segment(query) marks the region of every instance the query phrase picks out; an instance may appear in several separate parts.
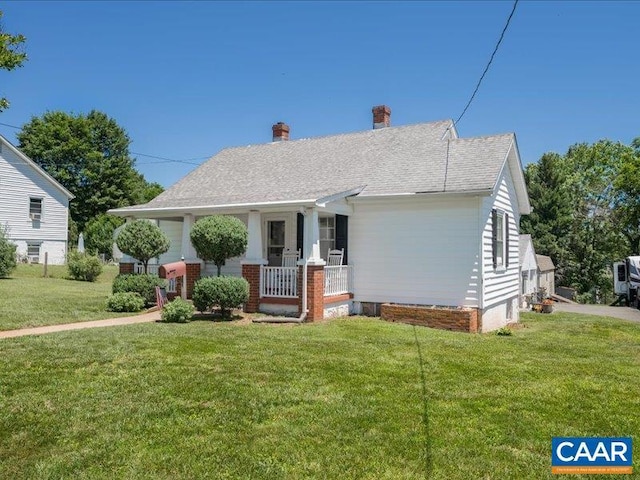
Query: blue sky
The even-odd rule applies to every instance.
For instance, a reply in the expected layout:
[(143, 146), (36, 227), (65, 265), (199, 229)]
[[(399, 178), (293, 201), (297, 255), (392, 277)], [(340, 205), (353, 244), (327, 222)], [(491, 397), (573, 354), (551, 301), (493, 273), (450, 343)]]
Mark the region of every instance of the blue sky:
[[(391, 106), (393, 126), (459, 117), (485, 66), (512, 7), (512, 2), (199, 2), (2, 2), (4, 30), (25, 35), (28, 62), (17, 71), (0, 71), (0, 95), (8, 97), (12, 106), (0, 115), (0, 122), (19, 126), (50, 109), (84, 114), (95, 108), (111, 116), (131, 135), (131, 151), (175, 159), (195, 159), (195, 164), (225, 147), (270, 142), (272, 124), (282, 120), (290, 125), (292, 139), (371, 129), (371, 107), (382, 103)], [(546, 151), (564, 152), (573, 143), (607, 138), (628, 143), (640, 134), (640, 65), (638, 61), (640, 2), (520, 2), (500, 49), (474, 101), (457, 128), (462, 137), (515, 131), (524, 165), (536, 161)], [(148, 179), (169, 186), (196, 166), (138, 156), (137, 167)], [(0, 125), (0, 132), (16, 144), (15, 130)]]

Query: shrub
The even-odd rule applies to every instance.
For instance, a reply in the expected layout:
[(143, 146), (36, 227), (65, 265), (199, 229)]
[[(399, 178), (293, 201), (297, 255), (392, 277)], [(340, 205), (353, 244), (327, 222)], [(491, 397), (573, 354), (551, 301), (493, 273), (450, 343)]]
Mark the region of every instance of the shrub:
[(118, 247), (122, 252), (135, 258), (142, 262), (146, 273), (149, 259), (156, 257), (168, 251), (170, 244), (169, 240), (165, 234), (159, 227), (147, 220), (136, 220), (132, 222), (127, 223), (117, 236), (116, 241)]
[(155, 286), (166, 287), (166, 283), (165, 280), (149, 274), (142, 274), (138, 275), (132, 274), (120, 274), (115, 277), (112, 286), (112, 293), (127, 292), (133, 292), (139, 294), (143, 299), (147, 306), (155, 303), (156, 299)]
[(510, 327), (505, 326), (496, 330), (495, 333), (498, 336), (511, 336), (513, 333)]
[(238, 256), (243, 255), (247, 249), (248, 235), (247, 228), (242, 221), (235, 217), (222, 215), (214, 215), (196, 221), (191, 230), (190, 237), (192, 243), (197, 253), (198, 257), (206, 261), (211, 261), (215, 263), (217, 267), (217, 275), (220, 276), (221, 272), (221, 268), (225, 263), (227, 259)]
[(108, 297), (107, 302), (107, 310), (115, 312), (137, 312), (143, 309), (145, 305), (145, 301), (138, 293), (132, 292), (118, 292)]
[(100, 259), (96, 256), (75, 251), (73, 251), (68, 254), (67, 263), (69, 274), (74, 280), (94, 282), (102, 272), (102, 265)]
[(193, 306), (188, 302), (179, 298), (177, 298), (165, 305), (162, 311), (161, 318), (163, 322), (170, 322), (185, 323), (190, 321), (193, 314)]
[(7, 277), (16, 267), (16, 245), (10, 242), (6, 236), (4, 228), (0, 227), (0, 278)]
[(193, 301), (194, 305), (201, 313), (213, 309), (216, 305), (220, 308), (223, 314), (227, 313), (231, 309), (239, 306), (247, 301), (249, 297), (249, 284), (244, 278), (236, 277), (223, 276), (219, 277), (205, 277), (200, 279), (195, 283), (193, 295)]

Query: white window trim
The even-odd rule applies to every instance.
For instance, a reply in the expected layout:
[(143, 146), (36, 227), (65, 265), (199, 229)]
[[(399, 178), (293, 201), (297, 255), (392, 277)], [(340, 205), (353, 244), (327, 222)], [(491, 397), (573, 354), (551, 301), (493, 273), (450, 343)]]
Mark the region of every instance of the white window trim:
[[(28, 214), (29, 220), (35, 220), (42, 221), (44, 217), (44, 199), (43, 197), (33, 196), (29, 196), (28, 205)], [(40, 202), (40, 211), (39, 218), (34, 218), (34, 217), (31, 210), (31, 205), (33, 200), (39, 200)]]
[[(507, 216), (505, 211), (500, 209), (495, 209), (496, 215), (496, 219), (498, 223), (496, 227), (497, 231), (500, 231), (499, 225), (501, 225), (501, 238), (494, 240), (498, 243), (496, 247), (496, 263), (495, 272), (503, 272), (507, 271), (506, 258), (508, 254), (507, 249), (507, 238), (509, 227), (505, 220)], [(494, 241), (492, 237), (492, 242)]]

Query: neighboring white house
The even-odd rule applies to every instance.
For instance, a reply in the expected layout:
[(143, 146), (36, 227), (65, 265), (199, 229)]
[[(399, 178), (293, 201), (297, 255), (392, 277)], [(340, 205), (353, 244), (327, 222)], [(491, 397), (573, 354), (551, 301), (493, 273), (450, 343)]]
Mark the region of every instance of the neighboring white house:
[(545, 290), (547, 296), (555, 293), (555, 282), (554, 278), (555, 274), (555, 267), (552, 260), (549, 256), (540, 255), (536, 255), (538, 267), (538, 287)]
[(43, 263), (46, 252), (50, 264), (65, 264), (67, 250), (68, 208), (73, 195), (6, 139), (0, 135), (0, 226), (6, 229), (8, 238), (17, 245), (17, 252), (20, 257), (33, 263)]
[[(390, 108), (382, 106), (374, 108), (374, 129), (361, 132), (289, 141), (289, 127), (281, 122), (273, 126), (273, 143), (225, 149), (148, 203), (109, 211), (124, 218), (155, 218), (171, 240), (171, 250), (160, 259), (162, 264), (183, 258), (194, 273), (212, 275), (216, 267), (199, 261), (189, 239), (190, 228), (197, 219), (212, 214), (235, 215), (248, 225), (249, 241), (246, 257), (229, 260), (222, 273), (245, 276), (251, 285), (251, 299), (245, 307), (248, 311), (281, 309), (307, 313), (307, 318), (312, 320), (336, 314), (370, 312), (383, 303), (464, 307), (478, 313), (479, 329), (488, 331), (518, 320), (520, 273), (518, 244), (520, 215), (531, 212), (515, 136), (510, 134), (460, 139), (451, 120), (390, 128)], [(280, 267), (284, 248), (303, 251), (300, 264), (307, 270), (307, 290), (298, 276), (294, 282), (286, 267)], [(328, 249), (345, 249), (343, 267), (324, 266)], [(132, 266), (121, 264), (121, 271), (132, 271)], [(300, 275), (294, 266), (291, 275)]]
[(521, 307), (525, 308), (528, 306), (526, 300), (527, 296), (536, 292), (538, 288), (538, 268), (535, 251), (533, 245), (531, 235), (527, 234), (522, 234), (519, 239), (520, 255), (521, 287)]

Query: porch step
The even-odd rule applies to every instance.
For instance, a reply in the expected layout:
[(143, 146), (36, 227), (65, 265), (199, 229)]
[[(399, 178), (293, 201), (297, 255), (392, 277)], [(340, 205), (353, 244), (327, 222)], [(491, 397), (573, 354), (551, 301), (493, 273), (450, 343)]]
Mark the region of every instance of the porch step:
[(266, 317), (261, 317), (253, 319), (252, 322), (255, 323), (303, 323), (303, 320), (296, 317), (278, 317), (264, 316)]

